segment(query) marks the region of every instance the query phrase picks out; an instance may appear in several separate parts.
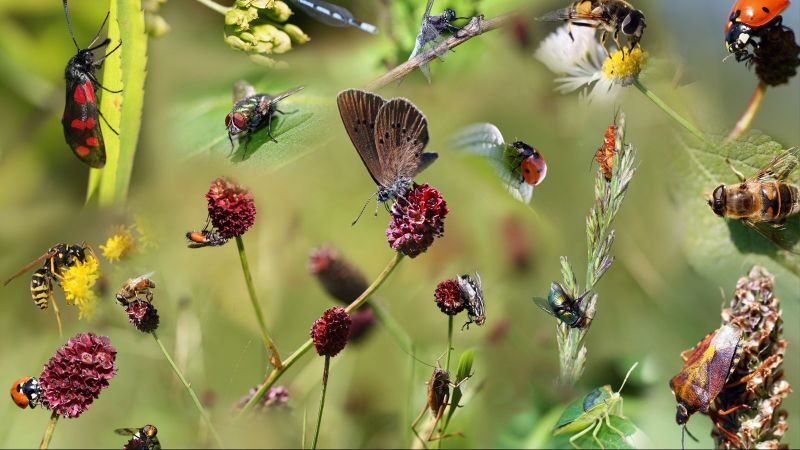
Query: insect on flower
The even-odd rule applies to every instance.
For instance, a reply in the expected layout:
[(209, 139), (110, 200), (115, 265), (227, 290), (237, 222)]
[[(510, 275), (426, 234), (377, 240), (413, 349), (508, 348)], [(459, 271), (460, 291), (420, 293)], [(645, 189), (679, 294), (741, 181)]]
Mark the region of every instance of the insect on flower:
[(32, 377), (21, 377), (13, 383), (10, 392), (12, 399), (16, 405), (23, 409), (29, 407), (32, 409), (36, 407), (39, 403), (41, 395), (41, 390), (37, 379)]
[(461, 275), (457, 279), (462, 298), (465, 300), (468, 317), (468, 321), (462, 327), (462, 331), (466, 326), (467, 330), (472, 322), (480, 326), (484, 325), (486, 317), (485, 314), (485, 307), (483, 291), (480, 276), (476, 271), (474, 278), (467, 274)]
[(780, 27), (782, 23), (781, 13), (789, 6), (791, 0), (737, 0), (732, 7), (725, 29), (725, 45), (728, 52), (739, 62), (750, 60), (754, 55), (748, 51), (748, 45), (757, 49), (758, 43), (752, 38), (759, 37), (761, 31), (773, 26)]
[(800, 161), (800, 148), (796, 147), (781, 152), (749, 179), (739, 172), (731, 164), (731, 169), (741, 180), (740, 184), (726, 185), (719, 185), (708, 200), (708, 204), (716, 215), (724, 218), (737, 219), (779, 247), (786, 248), (786, 244), (782, 242), (778, 234), (786, 218), (800, 213), (800, 187), (783, 181), (797, 166)]
[(228, 239), (225, 238), (218, 233), (211, 230), (204, 230), (200, 231), (190, 231), (186, 233), (186, 238), (190, 241), (188, 245), (189, 248), (198, 248), (210, 246), (220, 246), (226, 243)]
[[(432, 374), (427, 384), (427, 399), (425, 404), (418, 415), (412, 423), (411, 428), (420, 442), (424, 443), (439, 440), (453, 436), (462, 436), (462, 432), (455, 432), (442, 435), (433, 436), (440, 421), (444, 415), (446, 408), (451, 405), (451, 393), (450, 388), (457, 388), (470, 377), (466, 377), (457, 384), (453, 383), (450, 378), (450, 374), (440, 366), (438, 358)], [(423, 440), (416, 428), (420, 421), (428, 410), (429, 410), (434, 420), (430, 427), (428, 434)]]
[(613, 174), (613, 159), (616, 152), (616, 140), (617, 128), (618, 130), (616, 115), (613, 124), (606, 129), (604, 134), (603, 145), (599, 147), (595, 154), (595, 159), (606, 181), (610, 182)]
[[(611, 33), (618, 49), (623, 49), (619, 39), (619, 33), (626, 35), (631, 51), (641, 41), (645, 26), (645, 17), (641, 10), (635, 9), (629, 2), (622, 0), (577, 0), (570, 6), (549, 13), (536, 19), (540, 21), (566, 21), (569, 27), (573, 25), (577, 26), (603, 29), (600, 42), (608, 57), (612, 57), (605, 44), (607, 35)], [(570, 28), (569, 35), (572, 36)]]
[(573, 447), (578, 448), (575, 441), (582, 436), (591, 431), (594, 440), (600, 448), (604, 448), (603, 443), (597, 438), (598, 433), (604, 424), (612, 431), (618, 434), (623, 441), (627, 438), (624, 433), (612, 425), (609, 416), (614, 415), (624, 418), (622, 407), (622, 398), (620, 393), (633, 370), (638, 366), (636, 362), (628, 371), (618, 391), (614, 392), (609, 384), (593, 390), (583, 397), (576, 400), (568, 406), (557, 422), (553, 430), (553, 436), (574, 433), (569, 440)]
[(147, 424), (140, 428), (120, 428), (115, 430), (115, 433), (132, 437), (125, 447), (127, 449), (159, 450), (161, 449), (161, 445), (157, 436), (157, 429), (154, 425)]
[(104, 60), (122, 46), (121, 42), (105, 55), (95, 61), (94, 51), (107, 46), (111, 40), (107, 38), (98, 44), (94, 45), (98, 38), (108, 19), (108, 13), (95, 37), (86, 49), (81, 49), (77, 42), (72, 30), (68, 11), (67, 0), (63, 0), (63, 6), (70, 35), (78, 52), (69, 61), (65, 69), (66, 89), (66, 101), (62, 121), (65, 139), (77, 157), (92, 168), (101, 168), (105, 166), (106, 158), (104, 143), (98, 117), (102, 117), (113, 133), (118, 134), (108, 123), (98, 108), (96, 93), (98, 87), (112, 93), (118, 93), (122, 90), (113, 91), (106, 88), (96, 79), (95, 72), (101, 67)]
[(387, 101), (375, 94), (361, 90), (349, 89), (338, 94), (337, 103), (343, 124), (352, 142), (370, 175), (378, 186), (376, 194), (377, 202), (386, 204), (389, 200), (402, 197), (412, 186), (414, 177), (437, 159), (438, 153), (423, 153), (428, 141), (427, 120), (421, 111), (409, 101), (403, 98), (395, 98)]
[(353, 14), (348, 10), (340, 6), (321, 0), (291, 0), (295, 5), (317, 21), (330, 26), (339, 27), (344, 27), (351, 26), (372, 34), (377, 34), (378, 30), (374, 25), (355, 20)]
[(124, 283), (116, 295), (116, 299), (119, 304), (126, 307), (131, 301), (139, 298), (139, 296), (143, 296), (147, 302), (152, 302), (153, 296), (151, 289), (156, 287), (155, 283), (150, 278), (155, 273), (153, 272), (148, 273), (129, 280)]
[(22, 268), (10, 278), (4, 282), (4, 286), (8, 284), (14, 279), (41, 263), (44, 262), (43, 266), (34, 272), (30, 285), (32, 299), (38, 308), (43, 310), (47, 308), (52, 295), (53, 279), (60, 283), (62, 271), (74, 265), (76, 261), (85, 262), (87, 250), (94, 258), (94, 252), (88, 244), (77, 245), (60, 243), (53, 246), (45, 253)]
[(469, 126), (458, 133), (453, 140), (455, 146), (469, 152), (485, 156), (490, 160), (507, 191), (515, 198), (524, 203), (531, 203), (534, 187), (542, 183), (547, 175), (547, 164), (538, 149), (520, 141), (507, 144), (498, 128), (490, 123), (481, 123)]
[[(426, 48), (428, 48), (439, 42), (442, 35), (447, 32), (455, 33), (459, 31), (464, 27), (458, 27), (452, 24), (453, 21), (461, 19), (470, 19), (466, 17), (457, 17), (455, 11), (450, 8), (446, 8), (440, 15), (430, 15), (434, 0), (428, 0), (424, 14), (421, 23), (419, 32), (415, 40), (415, 45), (408, 59), (412, 59)], [(418, 66), (429, 82), (431, 81), (430, 72), (427, 63), (422, 63)], [(441, 57), (444, 55), (437, 55)]]
[(273, 142), (277, 142), (272, 133), (272, 123), (275, 113), (291, 114), (297, 111), (284, 112), (276, 108), (279, 102), (303, 89), (302, 85), (273, 96), (268, 94), (258, 94), (253, 86), (241, 80), (235, 84), (233, 91), (233, 98), (234, 104), (231, 112), (226, 115), (225, 122), (232, 150), (234, 146), (232, 137), (242, 134), (245, 138), (245, 148), (249, 142), (253, 133), (266, 127), (268, 136)]
[(573, 328), (583, 328), (586, 324), (588, 319), (583, 309), (583, 303), (589, 293), (587, 292), (575, 299), (569, 296), (558, 282), (552, 282), (547, 299), (536, 297), (533, 299), (536, 305), (548, 314), (556, 318), (561, 322)]

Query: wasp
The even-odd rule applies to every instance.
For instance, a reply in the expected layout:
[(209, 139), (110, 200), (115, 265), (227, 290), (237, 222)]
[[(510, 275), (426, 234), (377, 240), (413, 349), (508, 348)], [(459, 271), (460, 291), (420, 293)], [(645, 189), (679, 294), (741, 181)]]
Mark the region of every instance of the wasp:
[(716, 215), (725, 218), (737, 219), (777, 245), (783, 247), (768, 228), (780, 229), (785, 219), (800, 212), (800, 187), (783, 181), (796, 167), (800, 159), (800, 148), (794, 147), (778, 154), (751, 178), (746, 177), (731, 165), (731, 169), (742, 181), (738, 184), (727, 185), (721, 184), (715, 189), (708, 200), (708, 204)]
[(186, 238), (190, 241), (188, 245), (189, 248), (198, 248), (210, 246), (220, 246), (226, 243), (229, 239), (214, 231), (204, 229), (201, 231), (191, 231), (186, 233)]
[(157, 429), (154, 425), (147, 424), (140, 428), (120, 428), (115, 430), (115, 433), (128, 436), (132, 436), (131, 441), (124, 448), (136, 448), (150, 450), (161, 450), (161, 445), (157, 436)]
[(123, 306), (127, 306), (131, 300), (135, 300), (139, 298), (142, 294), (147, 302), (152, 302), (153, 296), (151, 289), (156, 287), (155, 283), (150, 278), (153, 274), (153, 272), (128, 280), (124, 283), (116, 295), (116, 299), (119, 304)]
[(94, 252), (90, 246), (86, 244), (79, 245), (59, 243), (53, 246), (45, 253), (25, 266), (3, 283), (5, 285), (37, 265), (44, 262), (43, 266), (34, 272), (30, 284), (31, 295), (34, 302), (39, 309), (47, 309), (49, 301), (52, 297), (53, 280), (60, 283), (63, 271), (79, 262), (84, 263), (86, 259), (87, 252), (94, 257)]
[[(550, 12), (536, 19), (540, 21), (567, 21), (569, 28), (573, 25), (578, 26), (603, 29), (600, 40), (601, 44), (606, 53), (610, 57), (606, 44), (607, 34), (611, 33), (618, 49), (624, 48), (619, 41), (619, 33), (622, 32), (626, 36), (631, 50), (641, 41), (646, 24), (643, 12), (624, 0), (577, 0), (571, 6)], [(568, 34), (572, 37), (571, 28)]]
[(485, 307), (484, 298), (481, 280), (479, 275), (476, 271), (474, 279), (469, 274), (461, 275), (457, 279), (462, 298), (467, 300), (467, 306), (468, 320), (462, 327), (462, 331), (465, 327), (468, 329), (471, 323), (475, 323), (481, 327), (485, 322)]

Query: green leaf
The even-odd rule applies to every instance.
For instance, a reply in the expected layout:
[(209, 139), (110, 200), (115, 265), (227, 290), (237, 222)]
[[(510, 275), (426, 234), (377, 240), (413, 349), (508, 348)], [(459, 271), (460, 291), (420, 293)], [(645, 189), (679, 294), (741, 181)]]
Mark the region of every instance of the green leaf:
[[(234, 139), (235, 148), (233, 152), (224, 123), (225, 116), (232, 110), (232, 87), (226, 91), (178, 103), (172, 114), (180, 150), (186, 157), (206, 156), (210, 154), (221, 155), (236, 163), (245, 162), (263, 167), (278, 168), (326, 144), (329, 140), (329, 135), (322, 132), (331, 128), (325, 122), (335, 116), (332, 100), (304, 90), (285, 99), (278, 104), (279, 109), (291, 114), (276, 114), (272, 124), (272, 134), (278, 142), (270, 141), (266, 127), (252, 134), (249, 142), (245, 146), (246, 138)], [(283, 83), (256, 83), (256, 90), (261, 93), (276, 94), (294, 86)]]
[[(739, 221), (720, 218), (713, 213), (706, 202), (711, 192), (720, 184), (736, 184), (739, 180), (726, 162), (726, 156), (735, 168), (749, 178), (785, 148), (768, 137), (758, 132), (751, 132), (747, 137), (729, 145), (699, 146), (683, 145), (685, 149), (680, 178), (686, 181), (681, 184), (680, 195), (675, 201), (680, 207), (685, 226), (683, 244), (691, 265), (711, 278), (715, 278), (722, 273), (738, 272), (743, 266), (762, 265), (781, 274), (789, 272), (800, 276), (800, 215), (788, 218), (782, 230), (768, 230), (779, 240), (781, 247)], [(796, 185), (800, 180), (800, 175), (796, 170), (785, 180)]]
[(147, 36), (145, 32), (144, 17), (140, 0), (111, 0), (108, 30), (108, 37), (111, 41), (109, 51), (121, 41), (123, 46), (105, 59), (102, 83), (109, 90), (123, 90), (117, 95), (104, 90), (101, 95), (100, 109), (106, 119), (120, 134), (113, 133), (104, 121), (100, 120), (107, 154), (107, 163), (103, 169), (91, 169), (86, 203), (105, 205), (124, 202), (127, 195), (141, 124), (147, 56)]
[[(594, 448), (619, 449), (630, 449), (646, 447), (648, 439), (641, 430), (632, 423), (629, 419), (614, 415), (609, 416), (611, 425), (622, 433), (622, 436), (612, 429), (603, 421), (600, 427), (597, 431), (596, 440), (593, 435), (595, 429), (593, 428), (578, 438), (573, 441), (576, 447), (581, 449)], [(575, 435), (560, 435), (552, 438), (545, 448), (553, 448), (570, 449), (574, 448), (569, 439)]]
[(463, 396), (462, 390), (460, 384), (472, 375), (472, 368), (475, 356), (475, 350), (471, 349), (462, 353), (460, 357), (456, 373), (455, 383), (457, 386), (453, 390), (450, 402), (451, 405), (448, 409), (448, 414), (445, 423), (445, 428), (446, 428), (455, 412), (458, 408), (460, 400)]

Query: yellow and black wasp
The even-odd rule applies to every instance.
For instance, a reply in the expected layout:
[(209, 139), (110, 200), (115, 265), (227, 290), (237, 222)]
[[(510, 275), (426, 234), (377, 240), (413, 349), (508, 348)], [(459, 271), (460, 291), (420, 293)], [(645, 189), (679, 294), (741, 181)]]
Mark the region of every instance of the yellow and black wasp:
[(31, 295), (34, 302), (38, 308), (43, 310), (48, 308), (49, 301), (52, 296), (53, 280), (59, 283), (62, 278), (62, 271), (74, 265), (78, 262), (85, 262), (87, 252), (93, 256), (94, 252), (90, 246), (86, 244), (79, 245), (59, 243), (53, 246), (45, 253), (22, 268), (10, 278), (3, 283), (5, 285), (44, 261), (44, 265), (33, 273), (30, 284)]
[(140, 428), (124, 428), (116, 429), (114, 432), (121, 435), (132, 436), (125, 448), (134, 448), (152, 450), (161, 450), (161, 445), (157, 436), (157, 429), (155, 426), (147, 424)]

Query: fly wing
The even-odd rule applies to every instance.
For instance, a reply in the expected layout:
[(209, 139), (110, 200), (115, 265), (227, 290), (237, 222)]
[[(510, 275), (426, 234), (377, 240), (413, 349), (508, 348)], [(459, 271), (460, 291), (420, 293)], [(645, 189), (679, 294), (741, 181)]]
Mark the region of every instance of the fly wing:
[(138, 428), (119, 428), (114, 430), (115, 433), (121, 435), (133, 435), (139, 432), (141, 430)]
[(785, 226), (774, 223), (752, 222), (744, 219), (743, 223), (769, 241), (780, 249), (795, 254), (800, 255), (797, 250), (793, 248), (795, 242), (785, 232)]
[(428, 0), (426, 6), (422, 21), (422, 23), (423, 27), (427, 19), (430, 15), (434, 1), (435, 0)]
[(371, 34), (377, 34), (377, 28), (373, 25), (356, 20), (351, 12), (345, 8), (322, 0), (293, 0), (293, 3), (316, 20), (322, 23), (330, 26), (339, 27), (353, 26)]
[(533, 300), (536, 305), (542, 310), (548, 314), (552, 316), (557, 318), (556, 314), (553, 312), (550, 306), (547, 301), (547, 299), (539, 297), (534, 297)]
[(800, 159), (800, 147), (793, 147), (779, 154), (775, 157), (755, 175), (755, 178), (760, 181), (772, 180), (781, 181), (787, 177), (797, 166)]
[(275, 104), (292, 95), (304, 89), (304, 86), (300, 86), (293, 88), (286, 91), (278, 94), (273, 97), (271, 97), (270, 104), (274, 105)]
[(400, 177), (412, 178), (431, 163), (438, 155), (431, 153), (422, 153), (429, 140), (427, 125), (427, 120), (421, 111), (409, 101), (403, 98), (395, 98), (386, 103), (379, 111), (374, 132), (374, 140), (383, 172), (383, 179), (379, 179), (385, 187)]
[(381, 184), (381, 164), (374, 139), (374, 134), (379, 110), (387, 101), (375, 94), (360, 90), (350, 89), (337, 94), (337, 103), (343, 124), (362, 161), (376, 184)]
[(80, 76), (67, 81), (65, 109), (62, 118), (62, 123), (65, 139), (76, 156), (83, 162), (93, 168), (101, 168), (105, 166), (106, 158), (103, 137), (100, 129), (98, 107), (96, 101), (94, 85), (88, 76)]
[(251, 97), (257, 94), (256, 90), (252, 85), (247, 82), (243, 80), (238, 80), (235, 84), (233, 88), (233, 102), (234, 104), (246, 98)]

